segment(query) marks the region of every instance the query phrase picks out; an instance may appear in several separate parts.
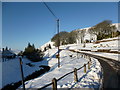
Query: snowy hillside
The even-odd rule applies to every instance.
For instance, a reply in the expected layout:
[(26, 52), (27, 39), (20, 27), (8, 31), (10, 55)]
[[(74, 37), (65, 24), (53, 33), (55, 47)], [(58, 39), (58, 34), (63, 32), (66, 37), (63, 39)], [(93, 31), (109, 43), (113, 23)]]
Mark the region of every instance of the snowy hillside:
[[(15, 82), (19, 82), (17, 81), (21, 80), (20, 66), (19, 59), (17, 56), (15, 59), (11, 59), (4, 62), (0, 62), (0, 65), (2, 65), (2, 87), (8, 84), (14, 83)], [(43, 61), (39, 62), (36, 63), (35, 61), (34, 63), (30, 61), (26, 58), (21, 59), (23, 60), (23, 67), (24, 77), (28, 76), (29, 75), (38, 70), (43, 69), (38, 66), (43, 65), (47, 65), (47, 62), (46, 61), (42, 62)], [(31, 67), (27, 64), (30, 63), (34, 66), (32, 67)]]
[[(24, 75), (25, 77), (30, 74), (31, 74), (37, 70), (38, 70), (41, 68), (38, 66), (43, 65), (47, 65), (51, 67), (50, 71), (37, 78), (25, 82), (26, 84), (26, 88), (39, 88), (49, 83), (54, 77), (58, 79), (60, 77), (71, 71), (73, 71), (74, 68), (78, 68), (88, 62), (88, 59), (81, 57), (81, 54), (77, 59), (77, 54), (70, 51), (67, 49), (72, 49), (76, 50), (85, 49), (90, 50), (94, 48), (95, 49), (108, 49), (108, 48), (113, 50), (118, 49), (118, 44), (117, 44), (119, 40), (117, 40), (118, 37), (114, 38), (110, 38), (105, 40), (111, 40), (115, 39), (116, 40), (112, 41), (101, 42), (97, 44), (91, 43), (86, 43), (86, 47), (84, 48), (83, 49), (83, 44), (72, 44), (60, 46), (61, 49), (65, 49), (60, 52), (60, 63), (61, 67), (59, 69), (57, 66), (57, 61), (58, 63), (56, 56), (57, 52), (57, 48), (55, 48), (55, 47), (46, 51), (44, 56), (44, 60), (40, 62), (36, 62), (34, 63), (25, 58), (23, 58)], [(99, 87), (101, 84), (101, 68), (100, 64), (96, 59), (92, 58), (92, 62), (91, 69), (86, 71), (88, 72), (86, 73), (84, 73), (83, 69), (79, 70), (78, 72), (79, 82), (77, 83), (75, 83), (73, 78), (73, 74), (70, 75), (66, 77), (59, 81), (57, 87), (60, 88), (73, 88), (81, 87), (79, 88), (90, 87)], [(9, 60), (5, 62), (1, 62), (1, 67), (3, 64), (3, 71), (7, 71), (5, 72), (3, 72), (3, 83), (2, 81), (3, 86), (7, 85), (8, 84), (16, 82), (20, 80), (21, 80), (20, 72), (19, 61), (18, 56), (17, 58)], [(107, 54), (107, 53), (98, 53), (91, 52), (94, 54), (100, 55), (104, 56), (109, 55), (108, 57), (113, 58), (115, 58), (117, 54), (116, 55), (111, 53)], [(28, 66), (27, 63), (30, 63), (34, 66), (32, 67)], [(70, 55), (74, 56), (71, 59)], [(45, 46), (44, 44), (43, 46)], [(87, 53), (89, 53), (88, 51)]]
[[(40, 88), (47, 84), (51, 82), (53, 78), (55, 78), (57, 79), (66, 74), (74, 70), (74, 68), (78, 68), (82, 66), (89, 61), (88, 60), (88, 59), (82, 57), (80, 53), (78, 56), (78, 58), (76, 53), (69, 51), (69, 49), (78, 50), (82, 52), (84, 52), (106, 57), (116, 59), (114, 60), (118, 60), (119, 56), (119, 54), (112, 53), (94, 52), (95, 51), (102, 49), (107, 49), (111, 51), (118, 51), (119, 53), (119, 43), (120, 39), (117, 37), (113, 38), (110, 38), (102, 40), (97, 43), (85, 43), (85, 48), (83, 43), (76, 44), (72, 44), (64, 45), (60, 46), (60, 49), (65, 49), (60, 51), (60, 68), (56, 67), (58, 66), (58, 61), (56, 57), (57, 52), (57, 48), (52, 45), (55, 43), (50, 41), (40, 47), (41, 51), (42, 50), (50, 44), (52, 48), (46, 51), (44, 56), (44, 60), (40, 62), (34, 62), (34, 63), (30, 61), (26, 58), (25, 57), (21, 60), (23, 60), (24, 76), (25, 77), (29, 75), (38, 70), (43, 69), (38, 66), (43, 65), (49, 66), (51, 67), (50, 71), (36, 78), (25, 82), (25, 87), (28, 88)], [(60, 88), (97, 88), (101, 86), (102, 72), (101, 66), (97, 59), (93, 58), (91, 58), (92, 60), (92, 62), (90, 70), (87, 70), (87, 73), (84, 73), (83, 67), (82, 69), (78, 71), (78, 83), (74, 82), (73, 74), (71, 74), (66, 77), (65, 77), (57, 83), (57, 87)], [(19, 59), (17, 56), (15, 59), (11, 59), (4, 62), (3, 63), (1, 59), (0, 65), (2, 74), (0, 79), (2, 82), (1, 84), (4, 85), (0, 87), (1, 88), (6, 85), (9, 84), (17, 82), (20, 80), (21, 80), (19, 63)], [(21, 50), (13, 50), (17, 55), (18, 53)], [(30, 63), (31, 63), (33, 67), (31, 67), (27, 64)], [(85, 50), (89, 50), (89, 52), (87, 51), (83, 51)], [(1, 56), (1, 52), (0, 50), (0, 54)], [(48, 88), (51, 87), (50, 85)], [(72, 57), (69, 56), (72, 55)], [(20, 88), (22, 87), (21, 85)], [(90, 35), (86, 35), (88, 36)], [(90, 37), (86, 37), (88, 38)], [(90, 52), (91, 51), (93, 52)]]
[(113, 38), (103, 39), (106, 41), (102, 42), (95, 44), (97, 43), (86, 43), (85, 46), (87, 47), (83, 47), (84, 44), (71, 44), (63, 46), (60, 46), (62, 47), (60, 48), (69, 46), (69, 49), (80, 49), (91, 50), (104, 49), (118, 50), (119, 48), (119, 44), (118, 44), (120, 41), (120, 39), (117, 37)]
[(47, 47), (50, 43), (51, 47), (51, 48), (55, 48), (54, 43), (55, 42), (48, 41), (48, 42), (41, 46), (40, 49), (41, 50), (43, 51), (45, 47)]
[[(39, 77), (33, 80), (26, 81), (25, 84), (26, 84), (25, 87), (28, 88), (39, 88), (51, 82), (53, 78), (57, 78), (57, 79), (69, 72), (74, 70), (74, 68), (78, 68), (82, 66), (89, 61), (87, 60), (89, 59), (82, 58), (80, 55), (78, 59), (77, 57), (77, 54), (67, 50), (62, 50), (60, 53), (60, 68), (57, 67), (57, 58), (55, 58), (55, 54), (57, 51), (57, 49), (50, 49), (45, 52), (45, 56), (49, 58), (46, 58), (47, 62), (48, 60), (48, 64), (51, 68), (50, 71)], [(88, 88), (99, 87), (101, 84), (100, 80), (101, 78), (101, 68), (100, 64), (96, 59), (92, 58), (92, 62), (91, 69), (86, 71), (88, 72), (86, 73), (84, 73), (84, 69), (79, 70), (78, 73), (79, 82), (77, 83), (75, 83), (73, 78), (73, 74), (71, 74), (59, 81), (57, 87), (60, 88), (72, 88), (74, 85), (74, 87), (78, 87), (82, 88), (84, 87)], [(72, 58), (68, 55), (73, 55), (73, 58)]]
[(18, 50), (17, 49), (13, 50), (10, 50), (16, 54), (17, 54), (22, 50)]

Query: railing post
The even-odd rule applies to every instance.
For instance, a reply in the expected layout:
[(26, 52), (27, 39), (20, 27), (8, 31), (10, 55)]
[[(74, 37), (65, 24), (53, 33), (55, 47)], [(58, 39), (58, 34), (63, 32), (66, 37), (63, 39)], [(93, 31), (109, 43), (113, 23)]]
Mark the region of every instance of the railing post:
[(74, 81), (77, 82), (78, 82), (77, 71), (76, 67), (74, 70)]
[(89, 56), (89, 60), (91, 63), (91, 58)]
[(90, 69), (90, 62), (88, 62), (88, 69)]
[(52, 86), (53, 90), (57, 90), (57, 82), (56, 78), (53, 78), (52, 83), (53, 83)]
[(86, 73), (86, 64), (84, 64), (84, 73)]
[(87, 60), (89, 60), (89, 56), (87, 56)]
[(78, 52), (77, 50), (77, 59), (79, 59)]
[(85, 60), (86, 58), (86, 53), (84, 56)]
[(90, 60), (90, 56), (88, 56), (88, 60)]
[(91, 66), (91, 58), (89, 56), (89, 63)]
[(21, 57), (19, 58), (20, 64), (20, 68), (22, 80), (23, 90), (25, 90), (24, 78), (23, 69), (22, 62), (22, 58)]

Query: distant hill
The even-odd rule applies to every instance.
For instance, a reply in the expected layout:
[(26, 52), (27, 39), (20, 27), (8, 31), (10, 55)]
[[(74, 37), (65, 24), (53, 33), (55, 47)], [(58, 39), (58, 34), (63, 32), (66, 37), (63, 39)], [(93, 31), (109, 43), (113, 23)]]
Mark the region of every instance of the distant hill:
[(23, 50), (14, 49), (16, 50), (10, 50), (13, 52), (16, 54), (17, 54), (21, 51)]

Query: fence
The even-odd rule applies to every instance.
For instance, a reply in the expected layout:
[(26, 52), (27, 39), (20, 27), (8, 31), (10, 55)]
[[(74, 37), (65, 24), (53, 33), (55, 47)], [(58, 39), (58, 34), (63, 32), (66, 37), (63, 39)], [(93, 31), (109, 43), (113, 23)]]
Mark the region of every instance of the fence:
[(53, 90), (57, 90), (57, 82), (66, 76), (70, 74), (74, 73), (74, 81), (77, 82), (78, 82), (78, 80), (77, 71), (83, 68), (84, 68), (84, 73), (86, 73), (87, 69), (86, 65), (87, 66), (88, 64), (88, 69), (90, 69), (91, 62), (91, 58), (86, 55), (82, 55), (84, 54), (80, 55), (85, 58), (88, 58), (89, 59), (88, 63), (84, 64), (84, 65), (77, 69), (78, 68), (74, 68), (74, 70), (64, 75), (57, 79), (55, 78), (52, 79), (52, 82), (38, 89), (39, 90), (43, 89), (51, 85), (52, 85)]

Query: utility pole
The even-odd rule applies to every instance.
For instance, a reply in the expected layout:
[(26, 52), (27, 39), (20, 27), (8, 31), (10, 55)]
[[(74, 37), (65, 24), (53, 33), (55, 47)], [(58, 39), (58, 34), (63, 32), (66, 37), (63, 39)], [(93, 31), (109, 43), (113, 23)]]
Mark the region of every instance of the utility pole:
[(59, 29), (59, 19), (57, 19), (57, 27), (58, 39), (58, 69), (60, 66), (60, 52), (59, 45), (60, 47), (60, 42)]
[(42, 1), (46, 7), (53, 16), (56, 20), (57, 18), (57, 27), (58, 39), (58, 52), (57, 56), (58, 60), (58, 69), (60, 66), (60, 52), (59, 45), (60, 47), (60, 42), (59, 29), (59, 19), (57, 17), (47, 4), (42, 0)]

